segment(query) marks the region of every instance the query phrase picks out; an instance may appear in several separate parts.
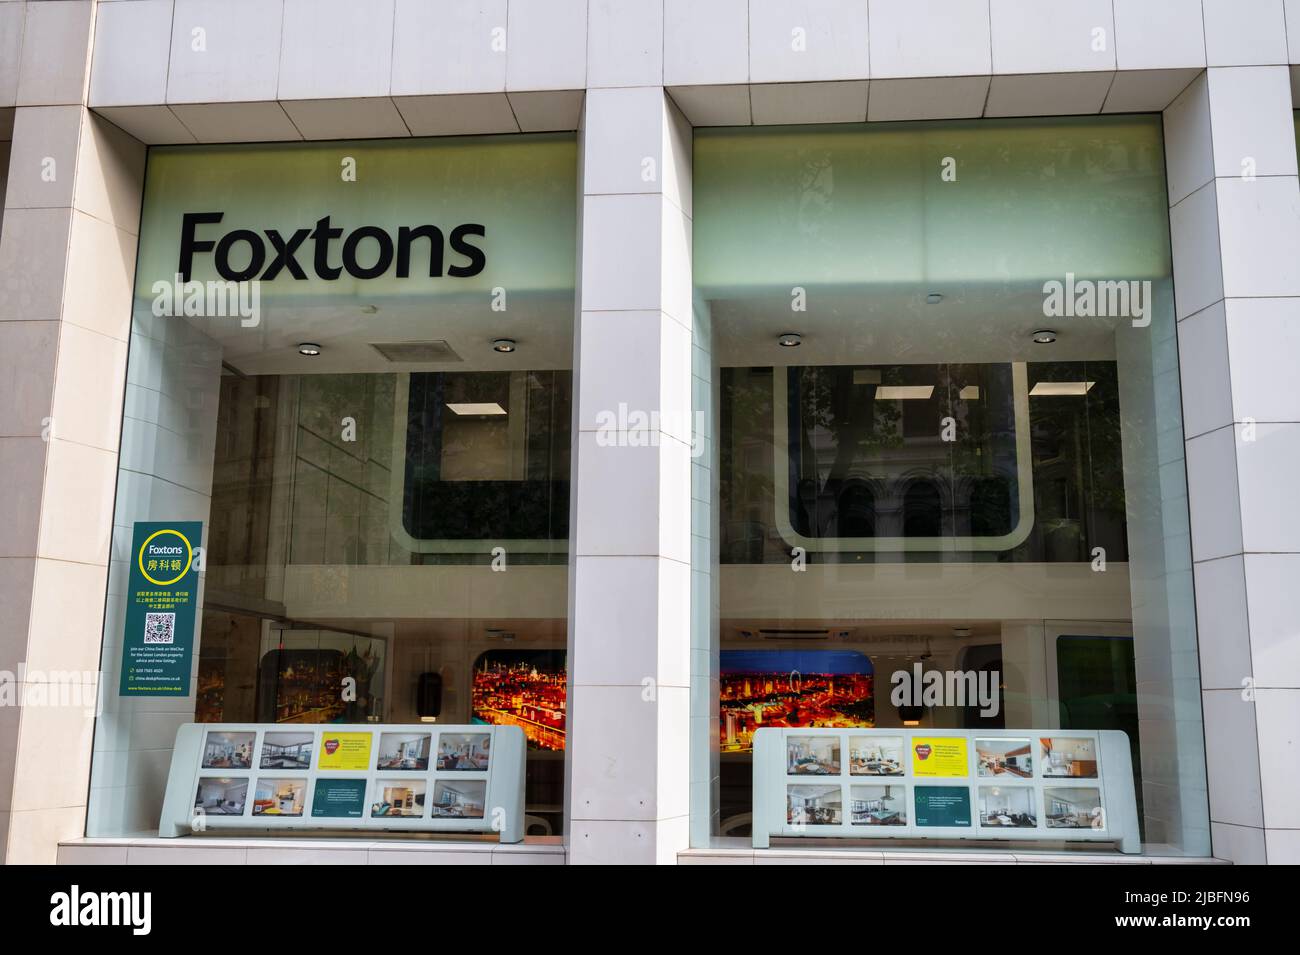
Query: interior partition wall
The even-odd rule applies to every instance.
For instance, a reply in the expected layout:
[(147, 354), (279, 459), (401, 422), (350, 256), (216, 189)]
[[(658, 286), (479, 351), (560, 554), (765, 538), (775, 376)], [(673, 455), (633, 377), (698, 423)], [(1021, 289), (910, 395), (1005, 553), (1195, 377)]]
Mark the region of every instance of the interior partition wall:
[[(1129, 737), (1144, 848), (1159, 854), (1209, 855), (1209, 828), (1164, 156), (1159, 116), (1134, 116), (696, 130), (694, 155), (696, 342), (713, 386), (696, 389), (697, 420), (714, 429), (716, 483), (694, 526), (716, 577), (716, 600), (698, 588), (693, 728), (695, 845), (722, 844), (749, 835), (753, 733), (772, 726), (1123, 730)], [(934, 673), (972, 675), (979, 698), (913, 697), (907, 688)]]

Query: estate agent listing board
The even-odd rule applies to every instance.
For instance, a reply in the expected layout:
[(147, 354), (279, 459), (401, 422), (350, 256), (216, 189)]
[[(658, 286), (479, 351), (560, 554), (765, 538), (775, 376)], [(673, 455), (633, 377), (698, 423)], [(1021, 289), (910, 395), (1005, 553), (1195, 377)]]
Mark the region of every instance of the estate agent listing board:
[(1118, 842), (1126, 854), (1141, 851), (1128, 735), (1120, 731), (1039, 730), (835, 729), (764, 727), (754, 733), (754, 847), (766, 848), (772, 837), (924, 838)]
[(520, 842), (524, 832), (525, 735), (518, 726), (377, 724), (190, 724), (178, 728), (159, 831), (161, 837), (173, 837), (215, 829), (370, 829), (499, 833), (501, 843)]

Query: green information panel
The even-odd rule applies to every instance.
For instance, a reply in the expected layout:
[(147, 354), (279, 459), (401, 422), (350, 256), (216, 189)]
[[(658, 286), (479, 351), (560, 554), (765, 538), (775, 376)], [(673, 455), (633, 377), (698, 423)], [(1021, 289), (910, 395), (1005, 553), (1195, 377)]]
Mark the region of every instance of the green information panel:
[(124, 696), (169, 697), (189, 695), (198, 580), (194, 564), (194, 550), (200, 546), (202, 526), (200, 522), (135, 522), (133, 535), (119, 693)]
[(311, 816), (327, 818), (361, 818), (363, 813), (367, 781), (363, 779), (340, 779), (318, 778), (315, 784), (314, 796)]
[(972, 826), (969, 791), (966, 787), (940, 786), (916, 786), (915, 791), (915, 824), (919, 827), (968, 827)]

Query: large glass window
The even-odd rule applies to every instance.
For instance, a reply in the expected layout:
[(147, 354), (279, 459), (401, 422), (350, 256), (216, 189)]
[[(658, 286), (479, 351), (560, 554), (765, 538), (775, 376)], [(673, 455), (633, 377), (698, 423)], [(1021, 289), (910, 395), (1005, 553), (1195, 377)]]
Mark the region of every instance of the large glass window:
[(97, 730), (88, 831), (92, 836), (156, 832), (176, 726), (185, 722), (515, 724), (528, 736), (525, 812), (530, 836), (560, 835), (566, 722), (567, 559), (576, 219), (576, 146), (571, 135), (263, 146), (156, 148), (150, 152), (137, 275), (103, 666), (108, 687), (119, 687), (132, 532), (139, 521), (201, 521), (204, 552), (189, 694), (153, 699), (109, 693)]
[[(697, 555), (695, 635), (694, 842), (748, 835), (752, 805), (753, 735), (762, 726), (1123, 730), (1128, 735), (1143, 843), (1157, 851), (1208, 855), (1208, 824), (1163, 152), (1159, 117), (1120, 117), (696, 131), (695, 147), (696, 410), (715, 441), (711, 458), (697, 465)], [(996, 706), (944, 697), (921, 704), (893, 690), (933, 671), (990, 680)], [(853, 812), (893, 817), (869, 799)], [(885, 758), (862, 751), (862, 765)]]

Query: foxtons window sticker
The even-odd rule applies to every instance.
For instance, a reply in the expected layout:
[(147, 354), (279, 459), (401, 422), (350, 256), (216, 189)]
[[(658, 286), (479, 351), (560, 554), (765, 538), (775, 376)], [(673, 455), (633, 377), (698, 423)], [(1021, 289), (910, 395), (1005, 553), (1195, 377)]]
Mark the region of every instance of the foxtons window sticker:
[(135, 522), (118, 695), (159, 697), (188, 695), (189, 689), (200, 554), (201, 522)]
[[(318, 278), (330, 281), (339, 279), (344, 272), (357, 279), (374, 279), (386, 274), (395, 262), (397, 278), (410, 277), (412, 252), (418, 242), (427, 248), (429, 277), (443, 277), (446, 245), (466, 262), (446, 264), (446, 276), (471, 277), (482, 273), (487, 261), (483, 249), (469, 241), (471, 237), (486, 238), (486, 227), (478, 223), (463, 223), (452, 228), (445, 240), (443, 230), (434, 225), (398, 226), (396, 238), (385, 228), (365, 224), (349, 231), (333, 225), (329, 214), (317, 219), (312, 228), (299, 227), (286, 236), (277, 229), (233, 229), (215, 238), (200, 238), (198, 232), (200, 226), (220, 224), (225, 215), (220, 212), (186, 212), (182, 217), (178, 270), (180, 282), (191, 280), (196, 255), (211, 254), (217, 274), (226, 281), (243, 282), (252, 280), (273, 281), (285, 273), (297, 281), (309, 278), (299, 259), (300, 250), (310, 240), (312, 253), (306, 262)], [(338, 259), (332, 259), (331, 243), (341, 238)], [(363, 256), (362, 247), (369, 240), (368, 255)]]

